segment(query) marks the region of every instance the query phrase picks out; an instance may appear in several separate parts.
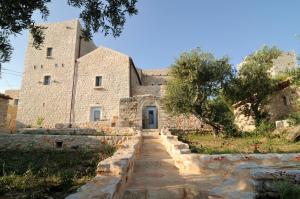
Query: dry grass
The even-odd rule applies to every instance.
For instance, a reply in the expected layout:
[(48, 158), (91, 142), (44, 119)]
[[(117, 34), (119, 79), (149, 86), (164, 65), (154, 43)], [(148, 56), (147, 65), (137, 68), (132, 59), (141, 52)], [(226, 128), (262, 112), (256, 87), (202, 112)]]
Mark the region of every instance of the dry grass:
[(97, 164), (100, 160), (104, 159), (111, 155), (114, 151), (113, 147), (106, 147), (106, 151), (83, 151), (65, 150), (61, 151), (45, 150), (31, 150), (27, 151), (21, 150), (12, 150), (0, 151), (0, 199), (9, 199), (28, 198), (32, 199), (49, 198), (61, 199), (73, 192), (79, 187), (95, 176), (95, 172)]
[(283, 138), (273, 138), (266, 136), (257, 136), (235, 137), (228, 138), (216, 137), (216, 138), (212, 135), (202, 135), (194, 132), (188, 133), (178, 133), (177, 131), (176, 135), (178, 135), (179, 140), (189, 144), (191, 151), (197, 153), (213, 154), (232, 153), (287, 153), (300, 152), (300, 142), (290, 142)]

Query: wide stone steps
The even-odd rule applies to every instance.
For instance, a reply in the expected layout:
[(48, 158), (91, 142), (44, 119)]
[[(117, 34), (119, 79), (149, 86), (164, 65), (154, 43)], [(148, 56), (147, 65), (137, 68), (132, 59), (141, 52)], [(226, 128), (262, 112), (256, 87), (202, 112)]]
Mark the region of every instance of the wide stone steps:
[(194, 184), (189, 182), (181, 175), (180, 175), (179, 171), (175, 165), (173, 160), (166, 150), (164, 146), (161, 142), (158, 132), (154, 131), (143, 132), (143, 141), (140, 156), (138, 160), (136, 160), (133, 175), (128, 187), (124, 192), (123, 199), (193, 199), (208, 199), (208, 194), (202, 190)]
[(145, 189), (130, 188), (126, 190), (123, 196), (123, 199), (217, 199), (216, 197), (210, 196), (209, 196), (207, 192), (203, 191), (203, 192), (193, 187), (185, 186), (179, 185), (181, 186), (176, 185), (178, 186), (174, 186), (159, 188), (143, 188)]

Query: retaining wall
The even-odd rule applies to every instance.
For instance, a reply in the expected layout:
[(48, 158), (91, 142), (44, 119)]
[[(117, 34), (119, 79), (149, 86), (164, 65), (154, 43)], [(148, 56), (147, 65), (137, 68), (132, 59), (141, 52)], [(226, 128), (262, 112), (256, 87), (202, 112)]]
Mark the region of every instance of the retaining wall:
[(300, 180), (300, 153), (279, 154), (275, 153), (263, 154), (220, 154), (216, 155), (200, 154), (195, 154), (191, 153), (188, 144), (178, 141), (177, 136), (172, 135), (168, 129), (162, 129), (160, 134), (162, 142), (165, 146), (168, 152), (174, 160), (176, 166), (180, 171), (181, 173), (192, 174), (203, 174), (208, 180), (208, 176), (215, 175), (215, 177), (220, 178), (219, 183), (216, 187), (211, 190), (214, 194), (231, 198), (255, 198), (257, 187), (257, 179), (253, 177), (252, 173), (259, 169), (264, 169), (264, 171), (273, 170), (298, 171), (299, 178)]
[(68, 135), (43, 135), (21, 134), (0, 134), (0, 150), (15, 149), (42, 149), (40, 148), (49, 149), (88, 149), (92, 150), (94, 149), (98, 149), (104, 146), (104, 144), (119, 145), (126, 140), (131, 138), (130, 137), (120, 136), (90, 136)]
[(66, 199), (90, 199), (94, 198), (101, 199), (120, 199), (122, 196), (127, 184), (128, 184), (131, 179), (132, 174), (136, 158), (138, 157), (140, 150), (142, 139), (141, 132), (138, 130), (138, 134), (130, 139), (126, 140), (113, 156), (102, 161), (98, 163), (97, 170), (97, 176), (91, 181), (79, 189), (78, 192), (68, 196)]

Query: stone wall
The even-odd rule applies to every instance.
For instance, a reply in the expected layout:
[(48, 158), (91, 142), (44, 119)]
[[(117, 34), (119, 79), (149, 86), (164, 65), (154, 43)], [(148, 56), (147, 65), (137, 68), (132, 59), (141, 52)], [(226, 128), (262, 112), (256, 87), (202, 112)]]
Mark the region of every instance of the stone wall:
[(165, 85), (168, 77), (169, 77), (169, 68), (164, 68), (166, 69), (147, 70), (142, 70), (142, 85), (147, 86), (152, 85)]
[(7, 96), (2, 94), (0, 94), (0, 133), (7, 132), (8, 132), (7, 123), (7, 115), (9, 104), (9, 99), (11, 99)]
[(101, 149), (104, 144), (119, 145), (130, 137), (120, 136), (88, 136), (66, 135), (50, 135), (16, 134), (2, 134), (0, 137), (0, 150), (15, 149), (37, 149), (41, 148), (46, 149), (88, 149), (92, 150), (95, 149)]
[[(271, 122), (274, 122), (278, 120), (286, 119), (290, 114), (294, 112), (298, 112), (300, 107), (299, 105), (300, 95), (300, 87), (291, 86), (281, 90), (273, 93), (270, 97), (270, 99), (268, 103), (264, 108), (265, 111), (269, 114), (269, 118)], [(235, 122), (236, 124), (241, 130), (250, 132), (254, 130), (255, 128), (255, 122), (252, 116), (247, 116), (243, 114), (242, 109), (244, 105), (240, 106), (236, 106), (235, 111), (234, 109), (235, 118)]]
[(135, 160), (139, 157), (140, 150), (142, 143), (142, 139), (141, 132), (137, 132), (137, 136), (122, 143), (122, 146), (116, 152), (113, 156), (102, 161), (98, 163), (97, 170), (97, 176), (85, 185), (78, 189), (77, 193), (72, 194), (65, 198), (68, 199), (77, 199), (81, 198), (84, 199), (93, 198), (114, 199), (118, 199), (122, 198), (123, 193), (126, 187), (130, 181), (132, 177)]
[[(17, 117), (17, 125), (20, 127), (28, 125), (34, 126), (38, 117), (44, 118), (44, 126), (53, 127), (57, 123), (69, 123), (72, 94), (73, 77), (75, 61), (78, 56), (80, 32), (80, 26), (78, 20), (65, 21), (67, 22), (41, 24), (48, 28), (44, 30), (45, 36), (44, 44), (40, 50), (35, 49), (32, 45), (32, 38), (30, 34), (25, 59), (25, 66), (20, 95), (20, 99)], [(50, 85), (43, 85), (44, 75), (51, 75), (51, 80)], [(46, 53), (48, 47), (53, 48), (52, 56), (48, 57)], [(86, 53), (85, 46), (91, 46), (83, 44), (80, 51)], [(88, 47), (90, 51), (93, 48)]]
[(299, 173), (300, 153), (280, 154), (275, 153), (263, 154), (218, 154), (214, 155), (202, 154), (192, 154), (189, 148), (188, 144), (178, 141), (177, 136), (173, 136), (168, 129), (162, 129), (160, 133), (162, 142), (173, 159), (177, 168), (183, 173), (190, 175), (196, 174), (205, 176), (205, 180), (215, 182), (215, 187), (210, 190), (214, 195), (234, 199), (246, 198), (253, 199), (257, 194), (257, 187), (260, 186), (254, 174), (255, 174), (259, 168), (261, 172), (263, 169), (265, 174), (272, 170), (283, 170), (287, 172), (290, 171)]
[[(77, 60), (78, 68), (76, 83), (75, 103), (74, 110), (74, 125), (91, 121), (90, 117), (91, 115), (91, 107), (100, 107), (102, 110), (101, 117), (102, 123), (108, 123), (110, 126), (113, 121), (113, 118), (118, 117), (119, 113), (119, 102), (121, 98), (129, 97), (130, 93), (129, 83), (130, 77), (129, 78), (130, 73), (129, 69), (130, 65), (129, 57), (125, 55), (107, 48), (101, 47), (82, 57)], [(95, 76), (102, 76), (102, 87), (95, 87)]]
[(125, 98), (121, 99), (120, 104), (120, 116), (118, 126), (125, 126), (143, 128), (147, 128), (145, 124), (147, 120), (146, 109), (147, 106), (156, 106), (158, 113), (158, 128), (160, 129), (164, 127), (181, 129), (198, 130), (204, 130), (211, 129), (211, 127), (207, 125), (200, 120), (194, 116), (186, 116), (182, 115), (176, 116), (172, 116), (163, 109), (163, 105), (160, 97), (151, 95), (140, 95), (129, 98)]
[(300, 106), (299, 102), (300, 98), (300, 87), (290, 86), (278, 92), (276, 92), (270, 97), (270, 101), (266, 107), (265, 106), (265, 110), (269, 113), (271, 121), (274, 121), (284, 119), (291, 113), (299, 111)]
[(7, 90), (6, 89), (5, 94), (11, 97), (12, 99), (9, 100), (9, 104), (7, 112), (7, 128), (8, 128), (10, 132), (14, 133), (16, 130), (16, 121), (18, 105), (19, 95), (19, 90)]
[(22, 134), (30, 134), (35, 135), (33, 134), (52, 135), (92, 135), (96, 136), (101, 135), (109, 135), (130, 136), (135, 135), (135, 129), (131, 128), (121, 127), (123, 128), (113, 127), (104, 127), (101, 125), (100, 127), (94, 126), (89, 127), (91, 128), (54, 128), (50, 129), (40, 128), (28, 128), (18, 129), (17, 133)]
[(135, 93), (136, 88), (141, 86), (142, 82), (141, 81), (141, 77), (137, 70), (136, 69), (133, 63), (131, 63), (130, 70), (130, 97), (136, 94)]
[(133, 94), (133, 96), (142, 95), (146, 95), (161, 96), (163, 95), (165, 90), (165, 86), (164, 85), (158, 86), (160, 85), (155, 85), (151, 86), (153, 85), (143, 86), (143, 85), (141, 86), (137, 86), (133, 88), (132, 96)]
[(270, 71), (270, 74), (274, 77), (281, 74), (282, 73), (289, 71), (291, 71), (297, 68), (298, 64), (297, 63), (297, 57), (295, 52), (293, 51), (290, 52), (282, 53), (278, 58), (273, 60), (273, 66)]

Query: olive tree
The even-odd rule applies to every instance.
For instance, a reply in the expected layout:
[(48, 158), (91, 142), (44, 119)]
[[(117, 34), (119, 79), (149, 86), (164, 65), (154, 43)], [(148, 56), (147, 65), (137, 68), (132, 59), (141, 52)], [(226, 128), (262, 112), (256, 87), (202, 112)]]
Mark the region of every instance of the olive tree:
[(171, 67), (171, 77), (167, 84), (166, 93), (164, 99), (165, 109), (172, 114), (192, 114), (213, 127), (217, 133), (218, 132), (222, 131), (224, 124), (218, 115), (218, 110), (226, 111), (230, 111), (228, 108), (219, 97), (223, 88), (230, 82), (233, 75), (233, 71), (230, 63), (228, 57), (223, 57), (219, 59), (215, 58), (213, 54), (204, 52), (199, 49), (196, 49), (189, 52), (182, 53), (180, 57), (175, 62)]

